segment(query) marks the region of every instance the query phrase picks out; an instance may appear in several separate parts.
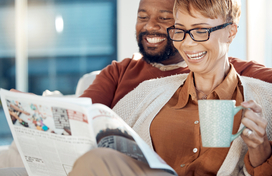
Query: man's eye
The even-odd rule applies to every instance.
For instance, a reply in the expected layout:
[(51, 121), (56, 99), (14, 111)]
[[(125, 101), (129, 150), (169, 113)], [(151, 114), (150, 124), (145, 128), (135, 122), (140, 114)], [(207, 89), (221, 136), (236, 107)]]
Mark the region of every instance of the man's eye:
[(147, 19), (147, 17), (145, 16), (138, 16), (139, 19)]
[(170, 20), (172, 18), (164, 18), (162, 17), (159, 19), (164, 20)]

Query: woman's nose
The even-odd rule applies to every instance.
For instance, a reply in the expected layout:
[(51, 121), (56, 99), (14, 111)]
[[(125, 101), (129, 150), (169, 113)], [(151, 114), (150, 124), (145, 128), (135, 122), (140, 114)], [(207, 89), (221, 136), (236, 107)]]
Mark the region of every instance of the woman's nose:
[(198, 43), (194, 41), (191, 37), (189, 33), (186, 33), (185, 36), (184, 40), (182, 41), (182, 45), (185, 46), (190, 46), (195, 45)]

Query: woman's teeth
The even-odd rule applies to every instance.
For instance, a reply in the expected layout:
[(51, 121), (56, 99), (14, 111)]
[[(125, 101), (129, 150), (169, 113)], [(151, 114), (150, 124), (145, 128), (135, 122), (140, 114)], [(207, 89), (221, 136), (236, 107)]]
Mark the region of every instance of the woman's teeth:
[(201, 58), (208, 52), (205, 51), (203, 52), (202, 52), (195, 54), (187, 54), (187, 56), (191, 59), (196, 60)]
[(149, 43), (157, 43), (161, 42), (165, 40), (165, 38), (156, 38), (158, 37), (150, 38), (148, 37), (146, 38)]

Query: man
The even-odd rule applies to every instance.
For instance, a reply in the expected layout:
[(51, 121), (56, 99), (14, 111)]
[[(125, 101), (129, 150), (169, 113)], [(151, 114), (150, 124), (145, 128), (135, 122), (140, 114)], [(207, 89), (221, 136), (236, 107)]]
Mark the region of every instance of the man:
[[(174, 0), (141, 0), (139, 6), (136, 27), (136, 34), (140, 53), (143, 55), (134, 55), (132, 59), (127, 58), (120, 62), (113, 61), (112, 64), (103, 69), (90, 86), (80, 97), (88, 97), (92, 98), (93, 103), (99, 103), (104, 104), (111, 108), (113, 108), (119, 100), (145, 80), (173, 75), (183, 73), (188, 73), (189, 70), (181, 57), (167, 36), (166, 29), (174, 24), (173, 11), (172, 12)], [(242, 75), (257, 78), (268, 82), (272, 82), (272, 68), (266, 68), (262, 65), (252, 61), (249, 62), (234, 58), (229, 58), (231, 63), (233, 64), (237, 72)]]

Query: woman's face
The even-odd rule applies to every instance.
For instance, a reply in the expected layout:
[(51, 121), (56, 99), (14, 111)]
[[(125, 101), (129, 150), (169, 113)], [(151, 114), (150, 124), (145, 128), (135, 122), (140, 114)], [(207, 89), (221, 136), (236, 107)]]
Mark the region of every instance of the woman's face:
[[(230, 42), (231, 42), (230, 38), (231, 24), (225, 28), (211, 32), (209, 40), (204, 42), (195, 42), (187, 33), (184, 40), (180, 42), (174, 42), (174, 45), (177, 49), (186, 62), (191, 71), (201, 74), (222, 72), (222, 67), (227, 60), (227, 54), (229, 47)], [(175, 22), (175, 27), (181, 29), (188, 30), (196, 28), (209, 28), (224, 24), (226, 22), (221, 18), (213, 19), (205, 17), (198, 12), (192, 8), (192, 16), (186, 12), (178, 11), (176, 15)]]

